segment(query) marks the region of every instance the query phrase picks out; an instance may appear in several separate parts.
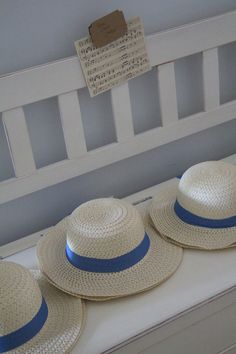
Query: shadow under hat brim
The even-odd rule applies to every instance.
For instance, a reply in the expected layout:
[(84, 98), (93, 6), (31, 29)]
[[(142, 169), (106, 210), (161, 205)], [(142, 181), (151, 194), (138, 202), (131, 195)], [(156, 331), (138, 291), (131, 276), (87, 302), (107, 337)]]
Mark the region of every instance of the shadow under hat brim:
[(224, 228), (209, 228), (191, 225), (184, 222), (177, 216), (174, 210), (174, 206), (177, 194), (179, 181), (177, 180), (165, 189), (162, 189), (153, 199), (149, 208), (149, 214), (153, 225), (166, 241), (171, 242), (176, 245), (186, 248), (209, 250), (216, 250), (230, 248), (236, 246), (236, 227)]
[(172, 275), (176, 271), (182, 260), (183, 250), (179, 247), (167, 242), (159, 236), (155, 229), (146, 224), (146, 231), (150, 240), (150, 246), (148, 251), (142, 260), (135, 265), (123, 271), (108, 273), (95, 273), (81, 270), (73, 266), (68, 260), (65, 253), (66, 240), (67, 218), (66, 218), (48, 232), (39, 242), (37, 246), (37, 253), (39, 264), (41, 270), (51, 283), (60, 289), (72, 295), (81, 297), (90, 300), (102, 301), (138, 293), (149, 289), (161, 283)]
[(37, 280), (43, 296), (48, 308), (48, 316), (44, 325), (38, 334), (24, 344), (8, 352), (14, 354), (37, 354), (46, 353), (50, 354), (61, 353), (69, 353), (77, 342), (83, 329), (86, 317), (85, 312), (85, 305), (82, 300), (71, 296), (60, 291), (49, 283), (41, 273), (40, 271), (32, 270), (33, 276)]

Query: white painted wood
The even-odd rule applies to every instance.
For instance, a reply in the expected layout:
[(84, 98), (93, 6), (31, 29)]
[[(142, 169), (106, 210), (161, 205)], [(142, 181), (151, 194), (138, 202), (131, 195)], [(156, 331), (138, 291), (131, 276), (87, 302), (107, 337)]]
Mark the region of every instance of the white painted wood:
[(236, 342), (235, 344), (218, 353), (216, 354), (235, 354), (236, 352)]
[(227, 156), (226, 158), (222, 159), (224, 161), (232, 164), (236, 164), (236, 154), (232, 154), (234, 155)]
[(217, 48), (213, 48), (207, 50), (203, 52), (203, 79), (204, 103), (204, 107), (206, 111), (217, 108), (218, 107), (220, 103), (219, 82), (219, 71), (218, 54), (218, 50)]
[(235, 299), (236, 289), (232, 288), (189, 309), (158, 325), (151, 328), (108, 350), (104, 353), (124, 354), (128, 353), (149, 354), (164, 353), (173, 354), (216, 354), (223, 348), (230, 345), (235, 342), (234, 330), (236, 322), (236, 304)]
[(16, 177), (20, 177), (30, 175), (35, 172), (35, 164), (32, 151), (25, 118), (24, 113), (22, 108), (17, 108), (9, 111), (3, 112), (2, 118), (5, 131), (11, 156)]
[(50, 63), (20, 71), (6, 76), (0, 77), (0, 112), (16, 107), (21, 106), (65, 93), (85, 87), (86, 85), (78, 57), (71, 57), (66, 59), (60, 60)]
[(61, 119), (65, 142), (66, 145), (67, 155), (69, 159), (75, 159), (86, 154), (87, 151), (81, 114), (78, 96), (77, 91), (73, 91), (68, 93), (62, 94), (58, 96), (58, 100), (59, 108)]
[(201, 21), (194, 22), (190, 24), (178, 27), (165, 31), (147, 36), (147, 48), (150, 60), (152, 66), (157, 65), (175, 60), (179, 58), (201, 52), (207, 49), (217, 47), (221, 45), (235, 41), (236, 37), (236, 11), (232, 11), (218, 16), (209, 18)]
[(47, 229), (42, 230), (33, 234), (26, 236), (15, 241), (9, 243), (0, 247), (0, 259), (4, 259), (5, 258), (13, 255), (27, 249), (35, 246), (39, 240), (41, 236), (45, 234), (51, 228), (47, 228)]
[(170, 63), (159, 65), (157, 69), (158, 75), (159, 97), (160, 101), (160, 105), (162, 124), (164, 126), (171, 124), (176, 123), (178, 119), (178, 111), (177, 102), (176, 89), (175, 78), (174, 63), (170, 61)]
[[(0, 78), (0, 112), (3, 111), (54, 96), (81, 88), (86, 86), (81, 67), (77, 57), (72, 57), (62, 60), (17, 72)], [(169, 62), (179, 58), (193, 54), (231, 42), (235, 41), (236, 37), (236, 10), (228, 13), (165, 31), (147, 36), (147, 48), (151, 65), (154, 66)]]
[(131, 139), (122, 143), (113, 143), (89, 152), (78, 160), (65, 160), (39, 169), (36, 174), (19, 179), (10, 179), (0, 183), (0, 204), (7, 202), (16, 198), (47, 187), (66, 180), (105, 166), (110, 164), (146, 151), (208, 128), (212, 127), (235, 118), (236, 105), (236, 101), (232, 101), (222, 105), (218, 109), (205, 112), (201, 112), (180, 120), (176, 124), (155, 128), (146, 132), (136, 135)]
[(115, 87), (111, 90), (111, 96), (113, 115), (115, 124), (117, 140), (119, 142), (123, 142), (128, 140), (134, 136), (134, 132), (131, 107), (128, 83), (121, 84), (123, 85)]
[[(235, 343), (235, 337), (234, 330), (236, 326), (236, 304), (228, 307), (217, 313), (196, 323), (195, 323), (165, 340), (154, 345), (142, 351), (134, 351), (130, 348), (129, 352), (147, 354), (167, 353), (182, 354), (215, 354), (224, 348)], [(121, 352), (119, 351), (113, 351), (114, 354), (129, 353), (126, 351)]]

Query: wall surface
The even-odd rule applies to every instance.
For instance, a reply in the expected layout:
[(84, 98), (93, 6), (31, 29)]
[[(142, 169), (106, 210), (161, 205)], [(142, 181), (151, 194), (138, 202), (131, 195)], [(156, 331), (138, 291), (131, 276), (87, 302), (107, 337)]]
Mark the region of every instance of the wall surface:
[[(132, 0), (65, 0), (0, 0), (0, 75), (74, 55), (75, 51), (73, 43), (76, 39), (87, 35), (87, 27), (95, 19), (117, 8), (122, 9), (127, 19), (137, 15), (142, 17), (146, 34), (152, 33), (236, 9), (236, 0), (164, 0)], [(0, 206), (0, 245), (54, 224), (84, 201), (93, 198), (112, 195), (120, 197), (130, 194), (179, 174), (194, 163), (209, 159), (218, 159), (236, 152), (236, 120), (230, 122), (101, 169)], [(56, 98), (54, 98), (24, 107), (30, 136), (37, 166), (40, 167), (65, 158), (66, 154)], [(93, 99), (89, 97), (87, 89), (79, 90), (83, 122), (89, 150), (115, 140), (115, 134), (111, 108), (110, 93), (106, 93)], [(134, 125), (136, 134), (160, 124), (160, 113), (156, 78), (154, 70), (129, 82), (131, 96)], [(183, 117), (192, 113), (201, 111), (203, 107), (201, 65), (201, 53), (190, 57), (179, 60), (175, 63), (179, 116)], [(221, 102), (226, 102), (236, 98), (236, 43), (219, 48), (220, 80)], [(0, 118), (0, 181), (13, 176), (13, 171), (1, 120)]]

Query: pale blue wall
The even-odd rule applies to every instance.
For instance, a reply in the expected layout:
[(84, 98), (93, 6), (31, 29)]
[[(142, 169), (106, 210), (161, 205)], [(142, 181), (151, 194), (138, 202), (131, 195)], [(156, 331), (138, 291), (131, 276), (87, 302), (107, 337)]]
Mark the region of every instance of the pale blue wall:
[[(151, 33), (236, 9), (236, 0), (144, 0), (112, 0), (0, 0), (0, 75), (76, 54), (73, 41), (87, 34), (87, 26), (95, 19), (117, 8), (122, 9), (127, 19), (137, 15), (142, 16), (146, 34)], [(225, 124), (107, 167), (0, 206), (0, 245), (55, 223), (79, 204), (87, 199), (111, 195), (121, 197), (157, 183), (182, 172), (189, 166), (199, 161), (220, 158), (236, 152), (236, 120)], [(42, 166), (66, 157), (58, 113), (57, 100), (53, 99), (24, 107), (37, 166)], [(86, 89), (79, 91), (84, 125), (89, 150), (110, 142), (115, 138), (109, 93), (91, 99)], [(176, 61), (176, 74), (179, 114), (183, 116), (201, 110), (203, 103), (202, 95), (201, 54)], [(154, 72), (131, 81), (130, 86), (135, 129), (137, 133), (160, 124), (159, 104), (157, 98), (157, 86)], [(221, 101), (225, 102), (236, 97), (236, 45), (229, 45), (220, 49), (221, 87)], [(13, 174), (2, 124), (0, 119), (0, 180), (5, 179)]]

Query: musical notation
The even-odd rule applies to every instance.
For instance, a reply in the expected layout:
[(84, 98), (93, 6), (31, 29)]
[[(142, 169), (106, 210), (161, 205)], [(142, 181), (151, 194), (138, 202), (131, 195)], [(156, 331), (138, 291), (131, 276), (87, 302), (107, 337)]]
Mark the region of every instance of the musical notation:
[(79, 57), (85, 78), (91, 97), (106, 91), (114, 87), (151, 69), (145, 43), (143, 26), (139, 17), (137, 17), (127, 22), (128, 31), (124, 36), (100, 48), (96, 48), (93, 44), (90, 37), (84, 38), (75, 42), (76, 49)]

